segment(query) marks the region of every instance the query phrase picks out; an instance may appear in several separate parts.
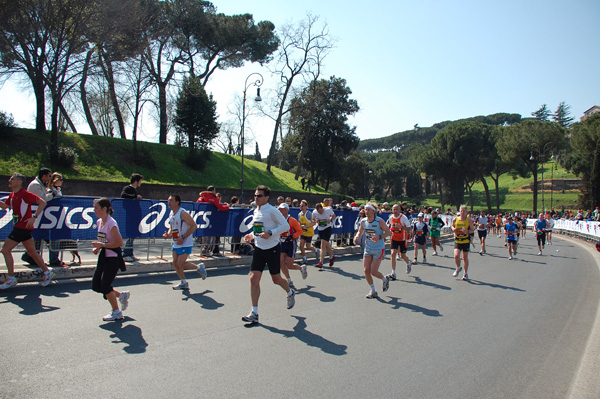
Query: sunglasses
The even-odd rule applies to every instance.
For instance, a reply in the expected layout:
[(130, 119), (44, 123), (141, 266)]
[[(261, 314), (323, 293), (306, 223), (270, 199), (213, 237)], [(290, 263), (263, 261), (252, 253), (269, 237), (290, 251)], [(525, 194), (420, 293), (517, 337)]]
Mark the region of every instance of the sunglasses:
[(257, 198), (261, 198), (265, 196), (266, 195), (260, 194), (256, 195), (255, 193), (254, 197)]

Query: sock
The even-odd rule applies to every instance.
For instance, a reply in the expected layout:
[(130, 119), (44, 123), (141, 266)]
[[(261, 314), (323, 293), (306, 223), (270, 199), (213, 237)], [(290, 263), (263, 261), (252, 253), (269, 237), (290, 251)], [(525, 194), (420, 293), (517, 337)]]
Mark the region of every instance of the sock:
[(374, 284), (371, 284), (370, 287), (372, 292), (375, 292), (376, 290)]
[(393, 269), (391, 275), (394, 276), (396, 276), (396, 271), (394, 270)]
[(182, 279), (181, 282), (183, 284), (187, 284), (187, 280), (186, 279)]
[(252, 306), (252, 313), (258, 314), (258, 307), (256, 306)]
[(293, 295), (294, 292), (291, 288), (287, 295), (289, 297)]
[(291, 283), (292, 283), (292, 279), (290, 278), (287, 279), (288, 284)]

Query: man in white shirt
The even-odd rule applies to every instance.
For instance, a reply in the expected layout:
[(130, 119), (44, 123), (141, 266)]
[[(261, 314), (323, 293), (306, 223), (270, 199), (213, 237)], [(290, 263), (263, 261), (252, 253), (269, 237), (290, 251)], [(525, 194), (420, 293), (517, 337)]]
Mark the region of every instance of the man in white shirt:
[(312, 212), (313, 222), (317, 224), (319, 237), (321, 241), (320, 260), (316, 267), (322, 268), (326, 251), (329, 256), (329, 266), (333, 266), (335, 257), (334, 258), (330, 242), (332, 231), (333, 221), (335, 220), (336, 216), (333, 210), (329, 207), (323, 207), (323, 204), (319, 203), (315, 204), (315, 211)]
[(260, 282), (265, 265), (268, 266), (273, 283), (279, 285), (287, 294), (287, 308), (291, 309), (295, 303), (295, 292), (291, 290), (287, 281), (280, 275), (280, 234), (288, 231), (289, 227), (288, 223), (279, 210), (268, 203), (270, 196), (270, 190), (268, 186), (261, 185), (256, 188), (254, 196), (257, 207), (254, 211), (252, 232), (244, 237), (245, 242), (249, 244), (254, 238), (256, 247), (254, 251), (250, 271), (252, 311), (249, 315), (242, 317), (243, 321), (254, 324), (259, 322), (258, 313), (258, 305), (260, 294)]

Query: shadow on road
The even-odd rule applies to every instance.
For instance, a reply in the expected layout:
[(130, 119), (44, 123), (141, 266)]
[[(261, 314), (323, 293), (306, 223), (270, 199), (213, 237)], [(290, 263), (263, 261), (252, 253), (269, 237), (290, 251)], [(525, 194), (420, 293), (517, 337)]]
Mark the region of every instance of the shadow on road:
[(260, 326), (271, 332), (279, 334), (287, 338), (295, 338), (303, 342), (309, 346), (315, 347), (328, 354), (338, 356), (347, 355), (347, 346), (343, 345), (337, 344), (322, 337), (307, 330), (306, 317), (296, 316), (291, 316), (298, 320), (298, 323), (294, 326), (293, 330), (282, 330), (275, 327), (260, 324), (256, 324), (252, 326)]
[(185, 297), (182, 298), (183, 301), (187, 301), (191, 299), (201, 305), (202, 309), (215, 310), (225, 305), (218, 302), (209, 296), (206, 295), (214, 292), (206, 289), (204, 292), (198, 293), (190, 293), (189, 290), (182, 290), (182, 293)]
[(0, 304), (5, 303), (11, 303), (18, 306), (22, 309), (19, 313), (23, 315), (29, 316), (56, 310), (60, 309), (59, 307), (49, 306), (43, 305), (41, 295), (39, 291), (35, 293), (30, 293), (25, 295), (13, 293), (6, 296), (4, 301), (0, 301)]
[(401, 281), (413, 284), (417, 284), (426, 286), (438, 289), (447, 290), (451, 290), (451, 287), (445, 286), (430, 282), (426, 281), (424, 281), (419, 277), (415, 276), (411, 276), (414, 280), (415, 281), (401, 280)]
[(297, 289), (296, 292), (300, 294), (305, 294), (311, 297), (318, 299), (322, 302), (331, 302), (335, 301), (336, 298), (332, 296), (328, 296), (316, 291), (312, 291), (312, 289), (316, 287), (309, 285), (308, 284), (305, 288)]
[(429, 309), (415, 305), (401, 302), (399, 298), (395, 297), (391, 297), (390, 296), (391, 300), (387, 302), (381, 298), (377, 299), (381, 302), (386, 303), (392, 305), (394, 309), (406, 308), (414, 312), (422, 313), (427, 316), (436, 317), (442, 317), (438, 310), (433, 309)]
[(489, 283), (477, 280), (469, 279), (465, 281), (469, 283), (469, 284), (474, 285), (488, 286), (494, 288), (498, 288), (502, 289), (515, 291), (520, 292), (526, 292), (525, 290), (518, 288), (505, 286), (498, 284)]
[(99, 327), (112, 333), (109, 338), (116, 338), (111, 342), (117, 344), (123, 343), (127, 345), (123, 349), (126, 353), (135, 354), (144, 353), (148, 345), (143, 336), (142, 331), (139, 327), (131, 324), (123, 325), (127, 322), (135, 321), (135, 319), (126, 316), (122, 321), (109, 322)]
[(344, 269), (337, 267), (332, 267), (324, 266), (322, 270), (325, 271), (329, 271), (334, 272), (344, 277), (348, 277), (354, 280), (361, 280), (365, 277), (362, 275), (360, 275), (346, 271)]

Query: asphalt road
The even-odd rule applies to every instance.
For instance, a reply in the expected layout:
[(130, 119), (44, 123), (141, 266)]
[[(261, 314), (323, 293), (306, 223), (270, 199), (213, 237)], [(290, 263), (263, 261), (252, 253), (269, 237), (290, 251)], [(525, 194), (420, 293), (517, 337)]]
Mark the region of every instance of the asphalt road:
[[(600, 271), (592, 255), (577, 244), (556, 237), (543, 256), (538, 256), (532, 238), (523, 241), (517, 259), (509, 262), (502, 240), (491, 236), (486, 256), (471, 253), (470, 282), (451, 277), (454, 267), (449, 244), (440, 257), (428, 256), (429, 264), (415, 266), (411, 275), (401, 273), (386, 292), (376, 300), (365, 299), (368, 288), (363, 276), (361, 259), (355, 256), (338, 260), (333, 268), (320, 271), (310, 265), (308, 279), (303, 281), (297, 271), (293, 276), (299, 291), (294, 309), (286, 310), (285, 293), (264, 274), (259, 312), (261, 324), (249, 327), (239, 319), (250, 311), (248, 268), (213, 271), (205, 281), (189, 271), (190, 291), (173, 291), (169, 286), (177, 281), (174, 272), (118, 278), (114, 286), (131, 291), (130, 305), (123, 322), (103, 322), (100, 318), (110, 310), (106, 301), (89, 289), (90, 280), (61, 281), (43, 289), (38, 284), (20, 284), (11, 290), (0, 292), (2, 358), (0, 398), (41, 398), (288, 398), (568, 398), (594, 325), (600, 299)], [(389, 254), (381, 269), (389, 273)]]

